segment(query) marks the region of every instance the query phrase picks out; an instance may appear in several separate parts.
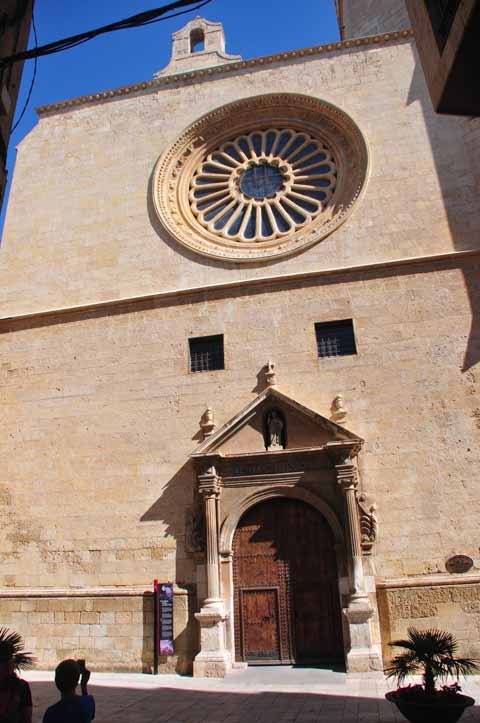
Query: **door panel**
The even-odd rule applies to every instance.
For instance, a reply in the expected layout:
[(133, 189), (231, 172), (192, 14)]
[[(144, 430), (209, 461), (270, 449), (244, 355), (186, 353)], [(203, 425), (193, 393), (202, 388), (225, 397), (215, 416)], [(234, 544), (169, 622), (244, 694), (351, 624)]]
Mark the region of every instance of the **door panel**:
[(280, 498), (262, 503), (249, 510), (242, 518), (235, 533), (233, 547), (235, 642), (237, 659), (251, 662), (274, 659), (283, 662), (341, 659), (343, 647), (336, 561), (333, 536), (323, 516), (315, 509), (300, 501)]
[(274, 589), (241, 590), (241, 605), (243, 644), (246, 658), (251, 661), (279, 661), (280, 655), (278, 621), (278, 591)]

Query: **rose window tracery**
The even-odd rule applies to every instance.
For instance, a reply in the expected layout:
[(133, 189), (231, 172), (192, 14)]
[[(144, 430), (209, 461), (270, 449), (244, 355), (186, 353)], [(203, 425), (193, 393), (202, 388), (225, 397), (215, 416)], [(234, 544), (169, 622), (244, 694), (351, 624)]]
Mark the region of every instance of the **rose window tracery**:
[(157, 163), (152, 184), (154, 206), (163, 231), (189, 250), (211, 258), (247, 263), (273, 259), (298, 252), (314, 245), (338, 228), (348, 217), (364, 189), (368, 174), (369, 160), (367, 144), (358, 127), (344, 111), (319, 99), (296, 94), (278, 93), (239, 100), (212, 111), (191, 124), (164, 153)]
[(308, 223), (326, 207), (335, 189), (337, 168), (331, 152), (325, 144), (304, 132), (299, 132), (292, 129), (278, 129), (270, 128), (242, 135), (222, 145), (205, 159), (192, 179), (189, 195), (193, 212), (201, 224), (210, 231), (239, 242), (271, 240), (292, 232)]

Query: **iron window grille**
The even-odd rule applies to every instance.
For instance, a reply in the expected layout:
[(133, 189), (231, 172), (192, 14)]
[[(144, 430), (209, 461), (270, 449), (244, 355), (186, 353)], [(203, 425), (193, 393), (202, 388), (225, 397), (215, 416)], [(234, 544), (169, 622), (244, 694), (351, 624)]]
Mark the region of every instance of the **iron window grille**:
[(349, 355), (353, 355), (357, 353), (353, 325), (353, 321), (350, 319), (331, 322), (319, 322), (315, 324), (315, 329), (318, 357), (331, 357)]
[(189, 339), (190, 369), (191, 372), (200, 372), (224, 369), (224, 348), (223, 335), (193, 338)]

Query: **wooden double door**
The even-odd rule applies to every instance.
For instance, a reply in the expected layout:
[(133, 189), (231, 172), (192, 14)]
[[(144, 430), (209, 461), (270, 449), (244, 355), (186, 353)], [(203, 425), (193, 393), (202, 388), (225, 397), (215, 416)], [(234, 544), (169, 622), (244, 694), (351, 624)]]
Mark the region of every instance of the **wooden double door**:
[(252, 663), (307, 663), (334, 661), (343, 659), (343, 648), (336, 559), (332, 532), (322, 515), (312, 507), (300, 501), (286, 498), (277, 498), (259, 504), (252, 508), (242, 517), (235, 533), (233, 545), (234, 606), (236, 659)]

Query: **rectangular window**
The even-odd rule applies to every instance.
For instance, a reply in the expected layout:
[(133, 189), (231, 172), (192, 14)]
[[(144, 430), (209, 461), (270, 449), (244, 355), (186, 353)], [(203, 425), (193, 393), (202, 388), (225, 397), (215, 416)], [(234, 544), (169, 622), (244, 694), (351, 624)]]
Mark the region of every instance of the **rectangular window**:
[(442, 52), (448, 39), (449, 34), (455, 18), (456, 13), (460, 4), (460, 0), (425, 0), (426, 7), (429, 15), (432, 27), (440, 52)]
[(224, 350), (223, 335), (214, 335), (216, 336), (200, 337), (189, 339), (190, 367), (190, 372), (200, 372), (224, 369)]
[(350, 318), (346, 320), (327, 322), (319, 322), (315, 324), (315, 330), (317, 345), (318, 357), (330, 357), (348, 355), (352, 355), (357, 353), (353, 326), (353, 322)]

